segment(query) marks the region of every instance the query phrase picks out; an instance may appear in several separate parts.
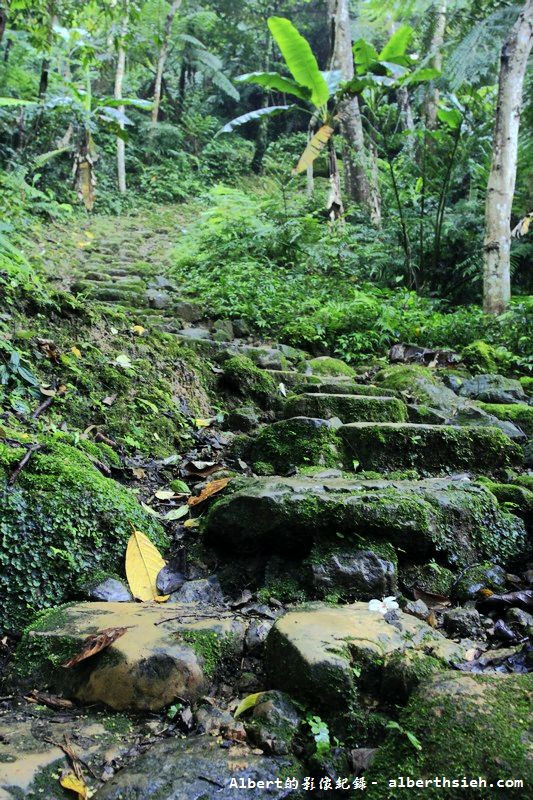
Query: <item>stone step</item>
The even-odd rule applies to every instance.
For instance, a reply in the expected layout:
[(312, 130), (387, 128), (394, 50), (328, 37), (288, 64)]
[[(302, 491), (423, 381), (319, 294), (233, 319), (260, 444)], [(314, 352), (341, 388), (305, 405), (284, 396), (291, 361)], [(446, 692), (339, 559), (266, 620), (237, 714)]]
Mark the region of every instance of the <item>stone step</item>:
[(391, 544), (405, 558), (421, 564), (431, 559), (457, 567), (485, 559), (505, 560), (521, 551), (525, 540), (525, 528), (522, 520), (500, 509), (495, 496), (485, 488), (466, 480), (435, 478), (416, 481), (365, 480), (275, 476), (267, 478), (241, 479), (234, 491), (215, 503), (208, 514), (205, 529), (206, 543), (223, 553), (244, 554), (279, 553), (301, 558), (307, 556), (314, 547), (332, 543), (335, 548), (361, 549), (362, 541), (370, 539)]
[(329, 419), (336, 417), (345, 423), (358, 421), (381, 422), (404, 422), (407, 418), (407, 407), (402, 401), (394, 397), (372, 396), (362, 396), (355, 394), (323, 393), (303, 393), (287, 399), (284, 405), (284, 414), (286, 418), (301, 416)]
[[(423, 475), (439, 475), (458, 471), (484, 474), (523, 463), (522, 447), (513, 442), (498, 428), (421, 424), (402, 422), (357, 422), (336, 426), (319, 417), (296, 416), (265, 426), (257, 432), (244, 455), (251, 461), (254, 471), (260, 474), (286, 474), (296, 467), (328, 467), (352, 470), (355, 462), (358, 469), (383, 473), (413, 468)], [(363, 398), (368, 402), (377, 398)]]
[(465, 659), (464, 647), (447, 639), (424, 622), (400, 611), (395, 611), (395, 621), (390, 623), (381, 612), (369, 610), (367, 602), (340, 606), (312, 603), (303, 608), (291, 611), (276, 621), (267, 637), (265, 656), (269, 685), (283, 690), (300, 700), (318, 702), (321, 707), (346, 712), (354, 701), (359, 705), (361, 689), (375, 700), (406, 700), (405, 695), (415, 688), (422, 678), (443, 667)]
[(355, 422), (341, 427), (338, 432), (343, 442), (347, 463), (350, 459), (356, 459), (363, 470), (385, 471), (413, 468), (424, 474), (436, 474), (454, 471), (487, 472), (520, 464), (523, 459), (522, 448), (514, 443), (500, 429), (489, 427), (468, 427), (407, 423), (387, 423)]
[[(48, 687), (66, 697), (90, 704), (101, 703), (117, 710), (131, 709), (149, 711), (159, 710), (177, 699), (192, 701), (204, 694), (224, 653), (231, 651), (237, 657), (242, 651), (247, 622), (222, 609), (191, 603), (131, 603), (95, 602), (62, 607), (49, 613), (26, 631), (17, 651), (15, 667), (22, 679), (41, 689)], [(128, 628), (102, 655), (89, 659), (70, 669), (61, 668), (61, 663), (78, 652), (87, 636), (104, 629), (122, 627)]]

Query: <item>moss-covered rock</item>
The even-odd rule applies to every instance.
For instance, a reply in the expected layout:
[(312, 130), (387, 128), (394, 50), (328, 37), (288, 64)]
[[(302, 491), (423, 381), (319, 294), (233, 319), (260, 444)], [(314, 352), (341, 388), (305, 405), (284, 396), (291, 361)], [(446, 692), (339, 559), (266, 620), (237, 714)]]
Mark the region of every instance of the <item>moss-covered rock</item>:
[(305, 367), (311, 370), (312, 374), (324, 376), (339, 376), (354, 377), (356, 373), (355, 370), (343, 361), (339, 359), (327, 356), (321, 356), (312, 359), (305, 362)]
[(504, 592), (507, 583), (505, 570), (500, 566), (488, 561), (486, 561), (472, 565), (463, 570), (454, 582), (450, 592), (455, 602), (462, 603), (482, 597), (480, 593), (484, 590), (489, 590), (495, 593), (500, 593)]
[(85, 443), (86, 452), (66, 443), (59, 435), (35, 437), (41, 446), (18, 476), (12, 487), (6, 481), (26, 452), (26, 447), (0, 443), (0, 565), (0, 593), (3, 598), (3, 627), (13, 630), (19, 630), (37, 610), (56, 605), (71, 597), (79, 576), (99, 569), (122, 573), (126, 546), (133, 526), (144, 531), (161, 548), (166, 547), (166, 538), (160, 524), (144, 511), (133, 493), (99, 472), (89, 451), (93, 447), (102, 461), (106, 461), (106, 448)]
[(435, 372), (428, 368), (420, 365), (411, 365), (391, 365), (379, 371), (373, 381), (380, 387), (398, 392), (409, 401), (436, 409), (447, 411), (451, 417), (459, 402), (455, 393), (444, 385)]
[(526, 434), (533, 435), (533, 407), (522, 403), (503, 404), (497, 403), (488, 403), (480, 402), (479, 404), (482, 409), (501, 420), (509, 421), (514, 423), (520, 427)]
[(529, 524), (533, 519), (533, 491), (525, 486), (520, 485), (494, 482), (487, 479), (479, 479), (497, 498), (501, 505), (524, 519)]
[(206, 521), (205, 533), (207, 542), (226, 554), (257, 554), (273, 552), (307, 555), (316, 543), (333, 542), (351, 547), (359, 541), (361, 536), (390, 543), (414, 564), (435, 558), (444, 565), (465, 565), (483, 558), (494, 558), (502, 562), (523, 551), (526, 531), (522, 520), (500, 509), (494, 496), (484, 488), (467, 482), (431, 479), (423, 481), (388, 482), (295, 477), (236, 480), (231, 492), (212, 506)]
[(486, 373), (494, 373), (506, 370), (509, 366), (512, 355), (509, 351), (502, 347), (496, 347), (483, 340), (476, 340), (462, 350), (461, 354), (463, 363), (465, 367), (475, 374)]
[(337, 448), (338, 440), (335, 430), (325, 420), (305, 417), (296, 417), (266, 426), (259, 431), (251, 445), (250, 456), (256, 472), (260, 471), (260, 464), (270, 465), (276, 473), (283, 474), (296, 466), (314, 465), (328, 467), (338, 467), (342, 461)]
[(410, 423), (364, 423), (360, 422), (341, 426), (339, 433), (345, 445), (347, 467), (356, 459), (363, 469), (384, 472), (399, 469), (413, 468), (424, 474), (441, 474), (457, 470), (473, 472), (489, 472), (519, 464), (523, 458), (523, 450), (498, 429), (490, 427), (460, 427), (445, 425), (436, 426)]
[[(432, 677), (413, 694), (405, 710), (400, 714), (399, 728), (391, 733), (365, 775), (369, 788), (366, 795), (373, 800), (405, 798), (406, 788), (399, 785), (399, 775), (421, 783), (411, 783), (409, 794), (439, 800), (458, 800), (468, 795), (469, 800), (484, 800), (488, 797), (522, 798), (533, 778), (533, 766), (528, 754), (531, 738), (529, 729), (533, 675), (476, 675), (457, 672), (445, 672)], [(512, 788), (511, 782), (498, 789), (497, 781), (522, 780), (521, 788)], [(463, 778), (468, 780), (485, 779), (486, 785), (463, 784)], [(416, 750), (408, 735), (414, 735), (421, 745)], [(456, 785), (442, 784), (442, 777), (458, 781)], [(437, 786), (433, 781), (436, 775), (441, 781)]]
[(401, 422), (406, 420), (407, 412), (405, 404), (400, 400), (394, 397), (362, 396), (334, 393), (307, 393), (288, 398), (285, 404), (284, 412), (286, 417), (302, 416), (326, 419), (337, 417), (343, 422), (366, 421), (394, 421)]
[(295, 394), (317, 393), (330, 394), (347, 394), (356, 395), (364, 397), (394, 397), (398, 393), (393, 390), (383, 388), (368, 384), (358, 383), (351, 379), (346, 377), (331, 378), (307, 375), (303, 378), (299, 375), (299, 381), (294, 381), (291, 385)]
[(277, 386), (273, 379), (267, 371), (260, 368), (249, 358), (243, 355), (237, 355), (231, 357), (224, 362), (224, 377), (227, 384), (231, 389), (243, 397), (254, 399), (263, 404), (269, 404), (276, 395)]

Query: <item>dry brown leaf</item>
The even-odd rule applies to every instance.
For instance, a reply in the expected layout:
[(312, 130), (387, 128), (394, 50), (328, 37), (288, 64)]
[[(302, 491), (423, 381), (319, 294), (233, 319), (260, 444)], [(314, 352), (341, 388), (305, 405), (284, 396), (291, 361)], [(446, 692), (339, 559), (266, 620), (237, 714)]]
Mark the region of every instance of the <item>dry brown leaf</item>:
[(117, 396), (117, 394), (113, 394), (102, 399), (102, 404), (109, 406), (112, 406), (116, 400)]
[(95, 655), (112, 644), (128, 630), (128, 627), (115, 627), (108, 628), (90, 636), (83, 642), (81, 650), (75, 655), (63, 663), (62, 667), (67, 668), (71, 668), (83, 661)]
[(451, 605), (451, 599), (447, 596), (428, 592), (414, 587), (413, 594), (416, 600), (420, 599), (431, 609), (445, 608)]
[(138, 467), (140, 468), (132, 468), (132, 473), (136, 478), (141, 479), (145, 478), (146, 476), (146, 471), (142, 468)]
[(191, 506), (195, 506), (203, 502), (212, 496), (222, 491), (227, 486), (231, 479), (229, 478), (225, 478), (213, 481), (204, 488), (198, 496), (190, 497), (187, 502)]

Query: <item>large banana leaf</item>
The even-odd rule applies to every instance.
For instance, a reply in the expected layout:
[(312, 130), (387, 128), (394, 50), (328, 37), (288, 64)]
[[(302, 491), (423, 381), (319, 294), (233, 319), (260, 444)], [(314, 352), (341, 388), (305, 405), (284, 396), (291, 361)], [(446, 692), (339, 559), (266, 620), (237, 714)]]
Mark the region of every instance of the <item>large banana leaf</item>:
[(326, 82), (318, 67), (316, 59), (307, 40), (303, 37), (288, 19), (277, 17), (269, 17), (268, 22), (269, 28), (275, 40), (296, 83), (307, 88), (311, 91), (311, 102), (318, 108), (326, 105), (330, 97), (330, 93)]
[(318, 131), (309, 142), (302, 155), (297, 165), (293, 170), (293, 174), (298, 174), (304, 172), (314, 161), (321, 153), (326, 146), (333, 135), (334, 129), (329, 125), (325, 123)]
[(122, 98), (118, 99), (113, 97), (94, 98), (94, 107), (96, 108), (102, 106), (110, 108), (116, 108), (124, 106), (134, 107), (143, 110), (150, 110), (153, 105), (152, 101), (139, 98)]
[(359, 73), (366, 73), (378, 60), (378, 54), (372, 44), (363, 39), (358, 39), (353, 46), (354, 59)]
[(402, 25), (391, 36), (379, 55), (379, 60), (389, 62), (403, 63), (406, 58), (406, 50), (413, 34), (413, 28), (408, 25)]
[(254, 110), (232, 120), (219, 130), (215, 136), (225, 133), (231, 132), (236, 128), (250, 121), (258, 119), (264, 116), (273, 116), (284, 112), (296, 107), (291, 105), (283, 105), (281, 106), (273, 106)]
[(254, 72), (239, 76), (234, 80), (238, 83), (248, 83), (255, 84), (284, 93), (291, 94), (304, 101), (310, 101), (310, 92), (307, 87), (301, 86), (291, 79), (282, 76), (276, 72)]

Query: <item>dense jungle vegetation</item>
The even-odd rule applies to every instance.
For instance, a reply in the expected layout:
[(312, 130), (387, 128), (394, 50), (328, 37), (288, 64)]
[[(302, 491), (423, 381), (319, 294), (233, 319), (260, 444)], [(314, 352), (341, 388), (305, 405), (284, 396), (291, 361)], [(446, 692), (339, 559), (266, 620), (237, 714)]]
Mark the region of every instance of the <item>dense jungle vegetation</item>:
[(533, 0), (0, 0), (0, 799), (156, 800), (330, 797), (394, 800), (406, 794), (399, 778), (486, 779), (487, 785), (410, 784), (410, 796), (446, 800), (526, 797), (533, 777), (528, 756), (533, 630), (533, 375), (532, 300), (533, 78), (528, 67), (533, 39)]

